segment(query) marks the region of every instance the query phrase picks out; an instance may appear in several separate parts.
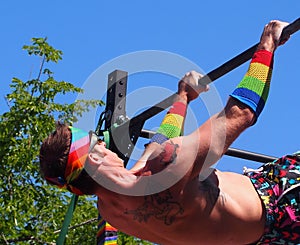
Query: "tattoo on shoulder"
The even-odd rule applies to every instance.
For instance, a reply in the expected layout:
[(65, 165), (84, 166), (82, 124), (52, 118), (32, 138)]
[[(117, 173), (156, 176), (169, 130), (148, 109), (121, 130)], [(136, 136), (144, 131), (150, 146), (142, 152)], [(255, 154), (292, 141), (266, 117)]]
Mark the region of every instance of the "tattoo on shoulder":
[(134, 210), (125, 210), (125, 214), (132, 215), (134, 220), (136, 220), (141, 223), (144, 222), (146, 223), (151, 217), (155, 218), (155, 219), (163, 221), (165, 225), (171, 225), (175, 220), (177, 216), (183, 214), (184, 210), (179, 202), (173, 201), (171, 192), (169, 190), (162, 193), (146, 196), (145, 196), (143, 204)]

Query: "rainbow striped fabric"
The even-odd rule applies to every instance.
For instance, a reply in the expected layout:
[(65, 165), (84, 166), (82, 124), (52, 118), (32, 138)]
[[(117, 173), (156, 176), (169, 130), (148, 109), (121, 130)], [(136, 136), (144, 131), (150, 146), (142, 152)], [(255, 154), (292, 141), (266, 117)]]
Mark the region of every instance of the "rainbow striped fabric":
[(80, 129), (74, 127), (70, 127), (72, 137), (69, 155), (68, 154), (68, 159), (65, 170), (64, 177), (58, 176), (60, 177), (45, 177), (50, 183), (54, 184), (60, 188), (65, 188), (69, 189), (73, 193), (79, 195), (83, 195), (83, 193), (77, 188), (71, 185), (71, 182), (78, 178), (84, 167), (86, 159), (87, 159), (90, 141), (88, 133)]
[(185, 114), (186, 116), (186, 111), (187, 105), (181, 102), (175, 102), (170, 109), (164, 118), (158, 130), (157, 129), (157, 134), (161, 134), (167, 138), (173, 138), (179, 136), (182, 132), (182, 128), (184, 120)]
[(233, 92), (231, 96), (237, 99), (251, 108), (254, 112), (257, 119), (264, 108), (269, 92), (270, 84), (272, 74), (273, 62), (273, 53), (266, 50), (259, 50), (254, 53), (248, 70), (241, 82)]
[(68, 160), (65, 171), (65, 176), (67, 183), (69, 183), (76, 179), (79, 176), (83, 169), (88, 155), (89, 146), (90, 142), (89, 135), (88, 133), (80, 129), (72, 127), (70, 127), (72, 135), (72, 138)]
[(117, 237), (118, 239), (117, 233), (117, 229), (112, 226), (101, 217), (99, 213), (98, 221), (99, 219), (98, 225), (97, 240), (97, 244), (100, 245), (117, 245)]

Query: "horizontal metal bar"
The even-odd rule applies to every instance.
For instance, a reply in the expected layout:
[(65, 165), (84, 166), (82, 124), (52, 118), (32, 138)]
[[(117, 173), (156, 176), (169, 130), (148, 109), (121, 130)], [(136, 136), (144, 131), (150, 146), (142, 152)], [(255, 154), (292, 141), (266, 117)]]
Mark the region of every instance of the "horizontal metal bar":
[[(227, 152), (224, 154), (230, 156), (244, 159), (253, 161), (258, 162), (264, 163), (271, 162), (277, 159), (277, 157), (271, 156), (266, 155), (252, 152), (235, 148), (228, 148)], [(151, 138), (156, 133), (154, 132), (149, 130), (143, 129), (141, 132), (140, 136), (144, 138)]]
[(263, 163), (272, 162), (278, 158), (279, 157), (270, 156), (262, 154), (252, 152), (239, 149), (233, 148), (228, 148), (227, 152), (224, 154), (230, 156), (244, 159)]
[[(204, 76), (200, 79), (199, 80), (199, 84), (206, 85), (216, 80), (234, 69), (238, 67), (247, 61), (251, 59), (259, 43), (257, 43), (240, 54), (233, 58), (228, 61), (217, 68), (213, 70)], [(281, 35), (280, 40), (284, 40), (285, 39), (292, 34), (296, 32), (300, 29), (300, 18), (299, 18), (284, 28)]]
[[(251, 59), (257, 47), (258, 43), (257, 43), (245, 51), (233, 58), (223, 64), (202, 77), (199, 81), (199, 84), (205, 85), (210, 83), (214, 81), (238, 67), (247, 61)], [(133, 118), (131, 119), (135, 120), (140, 121), (140, 120), (145, 121), (149, 118), (157, 114), (167, 108), (171, 105), (177, 93), (175, 93), (162, 101)], [(296, 32), (300, 29), (300, 18), (299, 18), (284, 28), (282, 32), (281, 38), (284, 39), (288, 36)]]
[[(154, 116), (167, 108), (171, 105), (178, 94), (174, 93), (174, 94), (166, 98), (162, 101), (129, 120), (123, 126), (119, 126), (119, 132), (122, 132), (124, 127), (125, 129), (129, 125), (130, 131), (130, 138), (132, 139), (132, 143), (128, 143), (130, 150), (126, 154), (126, 162), (129, 158), (132, 150), (140, 134), (144, 135), (140, 130), (142, 129), (145, 121), (150, 118)], [(256, 49), (258, 43), (250, 48), (222, 65), (214, 70), (210, 72), (199, 80), (199, 84), (207, 84), (215, 80), (229, 72), (244, 63), (251, 58)], [(290, 35), (294, 33), (300, 29), (300, 17), (297, 20), (285, 27), (282, 33), (282, 38), (286, 38), (289, 34)], [(258, 157), (254, 157), (250, 152), (242, 151), (247, 154), (242, 154), (242, 152), (237, 152), (236, 150), (230, 149), (231, 151), (228, 152), (228, 154), (236, 156), (237, 155), (242, 158), (248, 159), (250, 156), (250, 160), (255, 159), (255, 161), (264, 161), (270, 158)], [(118, 140), (121, 137), (118, 133)], [(126, 130), (123, 132), (127, 132)]]

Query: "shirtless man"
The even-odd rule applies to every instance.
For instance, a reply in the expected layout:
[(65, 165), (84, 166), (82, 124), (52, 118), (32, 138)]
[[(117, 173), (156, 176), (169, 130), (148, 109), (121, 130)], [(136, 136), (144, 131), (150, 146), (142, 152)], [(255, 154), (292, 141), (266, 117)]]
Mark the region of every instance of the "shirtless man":
[[(213, 116), (190, 135), (177, 137), (181, 128), (187, 104), (201, 93), (208, 90), (207, 86), (198, 85), (199, 74), (195, 72), (188, 72), (179, 84), (178, 97), (159, 130), (147, 146), (143, 154), (131, 170), (124, 168), (122, 159), (105, 147), (105, 143), (93, 135), (72, 127), (59, 124), (56, 131), (43, 142), (40, 153), (41, 170), (48, 182), (68, 189), (77, 195), (94, 194), (98, 197), (101, 216), (112, 225), (125, 233), (160, 244), (180, 245), (193, 244), (247, 244), (251, 243), (266, 244), (274, 244), (299, 243), (298, 209), (291, 205), (299, 199), (298, 192), (294, 193), (297, 186), (292, 185), (299, 177), (292, 175), (286, 169), (294, 168), (293, 174), (300, 170), (298, 155), (286, 157), (274, 163), (264, 165), (259, 171), (245, 175), (228, 172), (223, 172), (209, 168), (219, 160), (236, 138), (247, 128), (254, 124), (262, 111), (268, 94), (273, 62), (273, 55), (276, 48), (286, 40), (279, 42), (281, 31), (288, 24), (280, 21), (271, 21), (265, 27), (258, 46), (245, 76), (229, 98), (224, 110)], [(277, 170), (290, 178), (285, 181), (287, 188), (285, 189), (275, 181)], [(282, 192), (295, 195), (291, 197), (281, 196)], [(279, 199), (286, 201), (282, 204), (278, 203)], [(172, 184), (167, 183), (170, 178)]]

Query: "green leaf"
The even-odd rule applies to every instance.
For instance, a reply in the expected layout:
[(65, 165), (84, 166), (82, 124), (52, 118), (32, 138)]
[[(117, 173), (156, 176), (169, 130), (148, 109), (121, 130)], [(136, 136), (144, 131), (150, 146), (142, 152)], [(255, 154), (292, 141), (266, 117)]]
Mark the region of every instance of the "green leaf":
[[(72, 123), (79, 114), (74, 110), (83, 111), (88, 110), (90, 106), (97, 106), (104, 102), (86, 101), (76, 107), (75, 103), (67, 104), (59, 102), (59, 98), (64, 94), (75, 93), (82, 93), (81, 89), (68, 82), (55, 80), (53, 73), (46, 65), (50, 62), (57, 63), (62, 57), (62, 51), (55, 49), (49, 45), (46, 38), (32, 38), (32, 45), (24, 45), (23, 49), (27, 51), (29, 55), (41, 56), (45, 61), (38, 70), (38, 76), (34, 79), (26, 81), (13, 77), (10, 85), (11, 91), (6, 97), (10, 110), (0, 115), (0, 158), (1, 164), (0, 173), (2, 177), (0, 181), (0, 214), (1, 218), (0, 229), (0, 244), (49, 244), (55, 242), (64, 219), (65, 213), (70, 196), (68, 192), (60, 190), (46, 184), (40, 175), (38, 157), (40, 144), (47, 135), (54, 130), (55, 122), (62, 116), (68, 123)], [(97, 231), (97, 221), (69, 231), (66, 244), (94, 244)], [(81, 205), (76, 211), (72, 220), (72, 225), (75, 226), (97, 217), (97, 212), (95, 201), (81, 196), (80, 201)]]
[[(0, 217), (0, 244), (54, 244), (60, 231), (71, 196), (69, 192), (47, 185), (40, 175), (38, 158), (40, 145), (44, 138), (54, 130), (55, 123), (59, 118), (72, 125), (83, 112), (88, 111), (90, 107), (103, 106), (103, 100), (79, 100), (69, 104), (59, 103), (59, 97), (65, 94), (82, 93), (83, 90), (66, 81), (58, 81), (54, 78), (53, 73), (46, 65), (50, 62), (57, 63), (62, 57), (62, 51), (55, 49), (49, 45), (46, 38), (32, 38), (32, 44), (22, 46), (29, 54), (41, 57), (43, 61), (38, 70), (38, 74), (36, 78), (26, 81), (14, 77), (10, 85), (11, 91), (6, 97), (10, 110), (0, 115), (0, 159), (1, 163), (0, 174)], [(98, 215), (95, 198), (87, 197), (80, 197), (70, 227), (67, 237), (66, 244), (96, 244), (97, 223), (95, 219)], [(119, 233), (118, 244), (152, 244), (145, 241)]]

